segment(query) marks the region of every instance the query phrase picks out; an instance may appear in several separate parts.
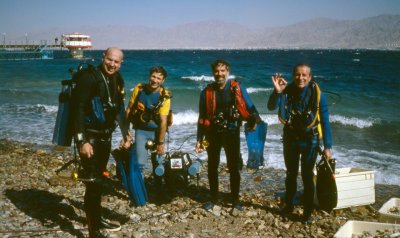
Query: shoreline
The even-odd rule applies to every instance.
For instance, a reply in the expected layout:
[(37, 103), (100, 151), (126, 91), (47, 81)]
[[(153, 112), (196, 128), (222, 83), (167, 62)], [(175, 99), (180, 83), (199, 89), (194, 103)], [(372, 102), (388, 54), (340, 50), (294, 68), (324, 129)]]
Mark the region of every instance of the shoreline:
[[(289, 48), (291, 47), (285, 48), (270, 48), (264, 47), (256, 48), (258, 47), (250, 48), (217, 48), (207, 47), (201, 48), (190, 47), (186, 48), (122, 48), (122, 50), (131, 51), (191, 51), (195, 50), (202, 51), (236, 51), (234, 50), (241, 51), (269, 51), (267, 50), (276, 51), (299, 51), (303, 50), (310, 51), (316, 50), (315, 51), (321, 50), (322, 51), (360, 51), (400, 51), (400, 47), (394, 48), (321, 48), (315, 47), (317, 48), (303, 48), (297, 47)], [(86, 49), (87, 52), (94, 51), (103, 51), (107, 48), (92, 48), (90, 49)]]
[[(205, 167), (201, 172), (199, 181), (193, 181), (189, 187), (167, 193), (161, 200), (156, 198), (153, 181), (148, 171), (146, 171), (146, 184), (149, 195), (149, 203), (143, 207), (129, 207), (129, 199), (120, 182), (113, 176), (105, 182), (105, 188), (102, 204), (102, 213), (107, 218), (121, 223), (122, 227), (121, 231), (107, 233), (112, 237), (332, 237), (347, 220), (378, 221), (378, 209), (392, 197), (400, 197), (400, 186), (380, 184), (375, 184), (375, 203), (370, 205), (335, 210), (329, 214), (315, 209), (313, 214), (315, 221), (311, 226), (302, 225), (296, 218), (288, 219), (280, 216), (277, 212), (282, 203), (279, 196), (284, 190), (285, 171), (269, 168), (256, 172), (242, 169), (241, 197), (244, 207), (243, 213), (234, 213), (226, 200), (229, 190), (229, 176), (224, 165), (220, 165), (220, 195), (224, 201), (222, 206), (216, 206), (212, 212), (208, 212), (201, 208), (203, 202), (207, 201), (208, 193), (208, 181)], [(37, 145), (0, 139), (0, 151), (1, 193), (0, 234), (5, 237), (20, 236), (85, 237), (87, 233), (83, 208), (84, 185), (71, 179), (56, 176), (55, 171), (74, 156), (68, 151), (51, 151), (51, 146)], [(72, 169), (68, 167), (61, 175), (68, 178)], [(295, 216), (302, 214), (302, 206), (296, 206)], [(111, 175), (115, 175), (115, 167), (112, 163), (109, 167)]]

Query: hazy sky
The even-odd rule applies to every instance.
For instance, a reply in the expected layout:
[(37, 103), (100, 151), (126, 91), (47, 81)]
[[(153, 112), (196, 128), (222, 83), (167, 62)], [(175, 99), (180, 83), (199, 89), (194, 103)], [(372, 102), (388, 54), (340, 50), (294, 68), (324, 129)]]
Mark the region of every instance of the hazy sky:
[(181, 24), (207, 20), (222, 20), (228, 22), (237, 23), (253, 28), (287, 25), (301, 21), (321, 17), (325, 17), (342, 20), (360, 19), (383, 14), (400, 14), (400, 0), (305, 0), (301, 1), (283, 0), (160, 0), (34, 0), (0, 0), (0, 34), (5, 34), (10, 37), (22, 35), (39, 30), (43, 30), (55, 27), (61, 27), (113, 25), (141, 25), (163, 29)]

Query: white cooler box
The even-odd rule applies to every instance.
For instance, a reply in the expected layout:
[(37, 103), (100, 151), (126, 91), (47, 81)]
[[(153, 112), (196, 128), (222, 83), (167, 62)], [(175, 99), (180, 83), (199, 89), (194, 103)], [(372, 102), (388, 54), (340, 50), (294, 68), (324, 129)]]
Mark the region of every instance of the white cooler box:
[(397, 214), (389, 212), (390, 209), (395, 207), (399, 208), (400, 206), (400, 199), (398, 198), (391, 198), (384, 204), (382, 206), (379, 210), (379, 221), (383, 222), (400, 224), (400, 214), (396, 213)]
[(354, 168), (337, 168), (335, 172), (337, 188), (338, 192), (338, 201), (337, 205), (335, 209), (339, 209), (354, 206), (358, 206), (372, 204), (375, 202), (375, 190), (374, 171), (370, 170)]
[[(369, 222), (357, 221), (349, 220), (335, 233), (334, 238), (351, 238), (358, 237), (364, 233), (362, 232), (367, 232), (372, 236), (367, 236), (370, 237), (375, 236), (378, 230), (382, 231), (389, 230), (391, 233), (400, 235), (400, 225), (394, 224), (385, 223)], [(393, 236), (396, 237), (398, 236)]]
[[(338, 193), (338, 200), (337, 205), (335, 209), (340, 209), (355, 206), (367, 205), (375, 203), (375, 190), (374, 171), (370, 170), (354, 168), (336, 168), (335, 172), (337, 189)], [(317, 195), (315, 193), (314, 203), (318, 205)], [(317, 178), (315, 175), (315, 182)]]

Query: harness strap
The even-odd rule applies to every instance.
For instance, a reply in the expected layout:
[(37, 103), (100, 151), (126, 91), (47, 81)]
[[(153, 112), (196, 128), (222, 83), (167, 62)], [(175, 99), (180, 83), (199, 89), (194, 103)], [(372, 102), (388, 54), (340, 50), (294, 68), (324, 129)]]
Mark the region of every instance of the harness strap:
[[(314, 118), (310, 124), (310, 125), (307, 126), (307, 128), (311, 128), (312, 126), (316, 124), (316, 122), (319, 122), (319, 111), (320, 95), (320, 93), (321, 95), (319, 86), (315, 83), (314, 83), (310, 86), (315, 87), (316, 93), (316, 102), (314, 102), (310, 103), (309, 107), (315, 106), (315, 112), (316, 116), (314, 116)], [(313, 96), (311, 100), (314, 100), (314, 98)], [(312, 110), (308, 110), (308, 112), (310, 111)]]
[[(310, 84), (311, 94), (311, 98), (307, 107), (304, 113), (302, 114), (307, 114), (307, 117), (313, 113), (313, 117), (314, 116), (309, 124), (304, 127), (308, 129), (313, 127), (314, 125), (319, 124), (320, 119), (319, 110), (320, 99), (321, 93), (320, 89), (318, 85), (315, 81), (311, 81)], [(279, 108), (278, 113), (278, 117), (281, 123), (285, 125), (290, 125), (291, 123), (292, 111), (293, 104), (292, 106), (287, 93), (286, 92), (285, 94), (282, 94)], [(321, 133), (322, 135), (322, 131), (321, 129)]]
[(242, 92), (238, 82), (235, 80), (231, 80), (231, 91), (234, 95), (234, 105), (239, 112), (240, 115), (242, 119), (246, 120), (250, 118), (251, 116), (250, 112), (248, 110), (245, 102), (243, 98)]
[[(137, 86), (139, 91), (135, 98), (135, 100), (133, 104), (131, 109), (133, 109), (133, 113), (134, 113), (138, 110), (143, 111), (144, 109), (143, 107), (139, 106), (138, 107), (139, 100), (138, 102), (141, 93), (146, 85), (147, 84), (138, 84)], [(168, 92), (161, 84), (160, 89), (160, 96), (158, 104), (161, 104), (160, 106), (162, 106), (162, 104), (166, 99), (169, 99), (170, 97)]]
[[(210, 83), (212, 84), (208, 84), (205, 90), (205, 100), (206, 112), (207, 118), (199, 118), (198, 122), (200, 125), (209, 126), (215, 115), (216, 110), (216, 106), (215, 83)], [(248, 110), (241, 91), (239, 84), (236, 80), (230, 80), (230, 88), (232, 99), (235, 107), (239, 113), (240, 117), (244, 120), (248, 120), (251, 116), (251, 114)]]
[[(160, 92), (159, 90), (160, 95), (157, 104), (153, 105), (154, 107), (148, 111), (146, 111), (145, 105), (139, 101), (139, 99), (141, 92), (145, 89), (146, 85), (147, 84), (138, 84), (135, 88), (134, 90), (138, 90), (138, 92), (135, 98), (134, 99), (134, 103), (131, 104), (131, 108), (129, 108), (131, 121), (134, 125), (137, 120), (139, 120), (143, 122), (147, 122), (151, 120), (154, 120), (159, 113), (159, 111), (163, 105), (165, 101), (171, 98), (169, 91), (165, 89), (161, 84), (160, 88)], [(167, 116), (167, 125), (170, 126), (172, 125), (173, 121), (172, 111), (170, 110), (168, 115)]]

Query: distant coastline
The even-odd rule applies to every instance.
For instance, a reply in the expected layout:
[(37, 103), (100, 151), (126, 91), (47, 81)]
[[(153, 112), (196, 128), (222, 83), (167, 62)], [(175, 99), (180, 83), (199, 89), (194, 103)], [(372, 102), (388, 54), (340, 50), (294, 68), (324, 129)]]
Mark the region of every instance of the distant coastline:
[[(343, 20), (324, 18), (318, 18), (280, 27), (261, 28), (256, 29), (238, 24), (215, 20), (210, 20), (179, 25), (164, 29), (158, 29), (139, 25), (75, 26), (67, 28), (58, 28), (44, 29), (39, 32), (29, 32), (29, 35), (34, 35), (36, 40), (51, 39), (49, 42), (67, 32), (77, 32), (90, 35), (92, 39), (93, 49), (104, 49), (110, 46), (117, 46), (123, 49), (141, 49), (145, 50), (154, 49), (160, 50), (169, 49), (207, 50), (224, 49), (247, 49), (251, 50), (270, 49), (366, 49), (400, 50), (400, 15), (380, 15), (359, 20)], [(22, 33), (17, 38), (8, 33), (6, 41), (24, 41), (25, 37)]]

